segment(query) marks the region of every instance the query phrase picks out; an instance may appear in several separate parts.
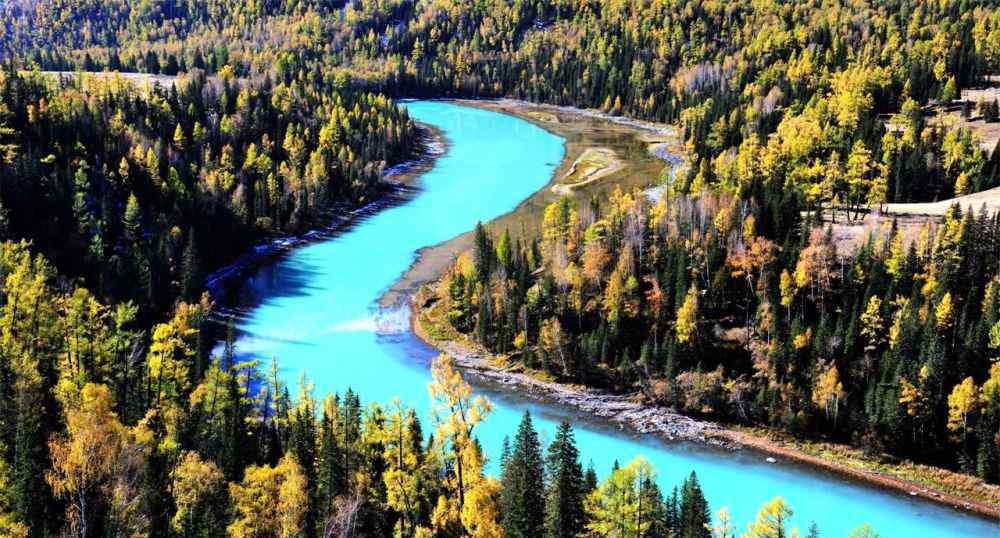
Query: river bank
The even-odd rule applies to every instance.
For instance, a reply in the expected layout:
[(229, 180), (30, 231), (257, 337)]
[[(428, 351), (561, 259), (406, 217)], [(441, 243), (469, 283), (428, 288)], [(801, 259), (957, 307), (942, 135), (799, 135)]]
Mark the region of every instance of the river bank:
[(629, 428), (639, 433), (658, 435), (667, 440), (676, 441), (695, 441), (730, 449), (736, 447), (722, 436), (724, 430), (713, 422), (694, 419), (665, 409), (643, 405), (635, 396), (620, 395), (578, 385), (569, 385), (545, 380), (518, 368), (503, 364), (494, 356), (470, 343), (435, 338), (427, 329), (431, 321), (422, 315), (423, 311), (417, 304), (425, 297), (418, 293), (414, 298), (413, 315), (411, 319), (411, 327), (415, 335), (429, 345), (453, 357), (460, 368), (466, 373), (508, 388), (525, 392), (549, 402), (567, 406), (604, 420), (613, 422), (620, 428)]
[(241, 281), (245, 275), (263, 263), (269, 262), (292, 249), (334, 236), (367, 217), (377, 213), (388, 207), (406, 202), (418, 189), (417, 181), (421, 175), (432, 167), (436, 159), (447, 152), (448, 141), (440, 130), (430, 125), (418, 124), (420, 148), (412, 158), (384, 170), (383, 177), (384, 189), (375, 199), (360, 207), (345, 205), (331, 206), (307, 231), (300, 234), (284, 234), (273, 237), (256, 245), (250, 250), (232, 262), (210, 273), (205, 280), (205, 288), (214, 300), (226, 303), (225, 298), (230, 291), (233, 283)]
[[(906, 462), (890, 464), (860, 457), (860, 451), (841, 445), (822, 445), (852, 456), (834, 459), (808, 447), (758, 430), (731, 429), (709, 421), (699, 420), (643, 402), (638, 395), (621, 395), (586, 387), (557, 383), (510, 365), (452, 334), (446, 334), (424, 315), (434, 301), (419, 290), (424, 286), (437, 280), (460, 253), (471, 248), (471, 234), (464, 234), (455, 239), (421, 250), (419, 258), (381, 301), (383, 306), (411, 303), (410, 320), (414, 334), (428, 344), (455, 357), (457, 363), (470, 375), (558, 404), (564, 405), (639, 433), (653, 434), (667, 440), (699, 442), (729, 449), (750, 449), (776, 464), (783, 459), (830, 471), (842, 476), (914, 497), (923, 497), (943, 505), (1000, 520), (1000, 488), (979, 482), (965, 483), (968, 476)], [(555, 113), (606, 123), (610, 119), (581, 111), (568, 111), (562, 108), (502, 100), (461, 102), (466, 105), (502, 112), (524, 119), (563, 137), (582, 127), (578, 124), (570, 129)], [(510, 223), (530, 216), (532, 204), (546, 204), (553, 199), (552, 187), (591, 145), (567, 140), (567, 152), (549, 184), (511, 212), (490, 224), (496, 229), (503, 226), (503, 219)], [(649, 151), (659, 158), (677, 157), (666, 140), (656, 139)], [(638, 139), (648, 129), (625, 122), (615, 124), (629, 130)], [(619, 183), (602, 180), (601, 185), (605, 190)], [(963, 483), (963, 488), (949, 490), (947, 484)], [(672, 161), (674, 174), (682, 161)]]

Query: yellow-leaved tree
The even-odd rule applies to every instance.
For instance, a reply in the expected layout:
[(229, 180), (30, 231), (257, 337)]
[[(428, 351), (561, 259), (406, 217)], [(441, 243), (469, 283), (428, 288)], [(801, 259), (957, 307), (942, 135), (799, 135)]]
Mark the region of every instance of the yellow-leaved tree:
[(747, 532), (742, 535), (742, 538), (782, 538), (788, 535), (785, 526), (787, 520), (791, 517), (793, 513), (792, 509), (782, 497), (775, 497), (763, 505), (758, 513), (754, 522), (748, 524)]
[(190, 343), (196, 333), (192, 323), (197, 307), (182, 303), (177, 308), (173, 317), (167, 322), (156, 325), (147, 361), (153, 400), (158, 405), (163, 397), (176, 401), (187, 394), (189, 388), (188, 365), (195, 352)]
[(96, 515), (95, 511), (103, 500), (109, 505), (109, 518), (118, 529), (140, 533), (148, 528), (148, 521), (137, 510), (140, 500), (133, 486), (139, 453), (131, 444), (128, 430), (121, 424), (112, 409), (114, 405), (110, 390), (104, 385), (89, 383), (83, 387), (78, 401), (66, 410), (66, 434), (52, 439), (49, 444), (52, 467), (45, 475), (56, 496), (67, 501), (66, 517), (67, 531), (71, 536), (87, 536)]
[(229, 535), (233, 538), (253, 538), (264, 536), (283, 538), (291, 538), (299, 536), (305, 531), (303, 527), (309, 501), (306, 480), (303, 470), (293, 455), (287, 453), (275, 467), (263, 466), (252, 466), (246, 469), (243, 481), (239, 484), (230, 484), (230, 496), (237, 516), (227, 529)]
[(969, 430), (969, 421), (980, 405), (979, 390), (972, 377), (968, 377), (955, 386), (948, 397), (948, 429), (960, 435), (959, 440), (964, 440)]
[(497, 479), (483, 475), (483, 455), (473, 436), (474, 427), (491, 411), (491, 404), (482, 397), (473, 397), (471, 387), (461, 377), (451, 356), (442, 353), (432, 363), (433, 382), (428, 385), (431, 395), (435, 401), (434, 416), (437, 426), (437, 436), (445, 442), (437, 444), (438, 458), (452, 462), (448, 486), (456, 495), (450, 497), (440, 496), (431, 519), (433, 529), (417, 528), (415, 535), (420, 537), (434, 531), (437, 536), (463, 532), (474, 538), (500, 538), (504, 535), (499, 524), (499, 501), (500, 485)]
[(678, 342), (684, 344), (690, 342), (694, 337), (697, 331), (698, 309), (698, 291), (696, 286), (691, 286), (689, 289), (681, 306), (677, 311), (675, 329)]
[(653, 504), (647, 497), (649, 493), (642, 485), (655, 482), (655, 474), (651, 464), (639, 455), (624, 467), (614, 470), (585, 500), (585, 507), (589, 517), (588, 528), (594, 536), (617, 538), (626, 538), (634, 536), (644, 536), (654, 522), (648, 511)]
[(222, 473), (212, 461), (205, 461), (194, 451), (183, 453), (178, 464), (172, 472), (172, 486), (173, 496), (177, 509), (171, 521), (171, 527), (180, 536), (195, 536), (201, 533), (206, 536), (218, 536), (224, 530), (227, 516), (226, 481)]
[(412, 408), (407, 408), (397, 397), (390, 405), (385, 426), (383, 443), (386, 468), (382, 476), (386, 491), (386, 503), (401, 515), (397, 525), (397, 533), (401, 536), (412, 536), (415, 531), (419, 497), (420, 463), (419, 452), (421, 439), (413, 433), (417, 418)]
[(823, 408), (828, 420), (832, 420), (835, 427), (838, 415), (840, 402), (846, 394), (842, 383), (839, 378), (839, 373), (835, 364), (830, 363), (829, 365), (824, 364), (820, 364), (817, 370), (818, 374), (814, 383), (813, 389), (812, 400), (817, 406)]

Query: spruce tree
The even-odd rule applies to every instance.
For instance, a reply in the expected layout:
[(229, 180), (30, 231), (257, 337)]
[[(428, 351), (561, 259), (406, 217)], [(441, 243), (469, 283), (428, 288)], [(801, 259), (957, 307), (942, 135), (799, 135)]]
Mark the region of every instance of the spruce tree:
[(480, 281), (484, 283), (488, 281), (493, 268), (495, 253), (490, 237), (481, 222), (476, 225), (474, 236), (474, 247), (475, 263), (478, 277)]
[(307, 488), (310, 501), (306, 511), (305, 520), (305, 537), (315, 537), (317, 515), (315, 501), (317, 492), (316, 487), (317, 478), (316, 473), (316, 441), (317, 437), (313, 400), (304, 389), (299, 404), (292, 415), (292, 423), (290, 428), (289, 451), (295, 455), (296, 459), (302, 468), (307, 480)]
[(711, 538), (710, 524), (711, 520), (710, 510), (699, 483), (696, 474), (693, 470), (684, 483), (681, 491), (680, 508), (680, 538)]
[(343, 477), (347, 480), (344, 487), (349, 488), (352, 475), (358, 471), (360, 455), (358, 451), (358, 442), (361, 432), (361, 404), (359, 396), (349, 388), (344, 397), (344, 403), (342, 409), (341, 423), (339, 427), (341, 435)]
[(189, 232), (182, 259), (182, 297), (188, 301), (195, 301), (202, 285), (199, 258), (195, 237), (194, 229), (192, 228)]
[(668, 536), (667, 511), (661, 491), (656, 483), (654, 476), (643, 476), (640, 481), (639, 488), (639, 494), (638, 517), (641, 524), (649, 524), (644, 536), (651, 537)]
[(585, 497), (595, 490), (598, 485), (598, 479), (592, 460), (588, 465), (588, 467), (584, 475), (584, 483), (583, 492)]
[(583, 505), (585, 483), (582, 469), (578, 458), (579, 454), (576, 446), (572, 428), (569, 423), (564, 421), (560, 424), (554, 440), (548, 449), (547, 466), (547, 475), (545, 535), (549, 538), (573, 538), (583, 531), (585, 520)]
[(676, 536), (680, 534), (681, 528), (681, 522), (679, 494), (676, 484), (665, 504), (665, 525), (669, 536)]
[(341, 405), (339, 397), (334, 394), (328, 396), (324, 402), (320, 423), (317, 462), (317, 495), (316, 495), (318, 522), (326, 521), (333, 507), (333, 502), (335, 498), (345, 492), (346, 479), (343, 466), (344, 462), (340, 431), (340, 421)]
[(545, 511), (541, 509), (544, 505), (543, 489), (544, 479), (543, 463), (540, 444), (529, 413), (525, 412), (514, 441), (514, 445), (501, 475), (501, 499), (502, 519), (501, 523), (506, 538), (536, 538), (543, 535)]

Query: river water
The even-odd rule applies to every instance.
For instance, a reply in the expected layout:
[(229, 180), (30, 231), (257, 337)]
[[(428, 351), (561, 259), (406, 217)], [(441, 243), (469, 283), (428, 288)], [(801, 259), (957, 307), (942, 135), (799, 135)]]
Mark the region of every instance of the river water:
[[(380, 311), (376, 301), (414, 261), (418, 248), (442, 242), (506, 212), (546, 184), (564, 155), (563, 139), (525, 121), (506, 115), (439, 101), (417, 101), (406, 104), (413, 119), (438, 127), (449, 140), (449, 149), (419, 181), (419, 191), (409, 202), (381, 211), (334, 238), (295, 249), (272, 264), (258, 269), (242, 288), (242, 301), (251, 306), (239, 322), (236, 349), (240, 359), (278, 357), (281, 376), (295, 394), (301, 374), (306, 373), (318, 397), (352, 388), (367, 402), (387, 402), (397, 396), (419, 411), (429, 432), (429, 363), (436, 353), (410, 333), (405, 310)], [(821, 471), (785, 462), (767, 463), (762, 455), (749, 451), (730, 452), (690, 443), (670, 443), (618, 430), (567, 409), (535, 401), (497, 387), (478, 384), (475, 388), (493, 401), (494, 410), (477, 434), (495, 466), (503, 436), (514, 432), (524, 410), (531, 411), (544, 441), (550, 439), (559, 420), (571, 420), (584, 463), (592, 462), (600, 475), (605, 476), (615, 460), (624, 463), (641, 454), (654, 464), (662, 487), (666, 492), (693, 470), (697, 472), (713, 511), (727, 505), (739, 530), (743, 530), (762, 504), (774, 496), (783, 496), (796, 511), (791, 523), (804, 531), (815, 520), (823, 537), (840, 537), (867, 521), (884, 537), (949, 537), (1000, 536), (1000, 524), (897, 493), (886, 492)]]

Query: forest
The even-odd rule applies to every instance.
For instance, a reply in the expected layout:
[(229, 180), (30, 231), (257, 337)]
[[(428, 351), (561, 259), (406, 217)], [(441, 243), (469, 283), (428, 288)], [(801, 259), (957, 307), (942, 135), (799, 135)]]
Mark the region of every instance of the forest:
[(168, 88), (157, 85), (145, 91), (123, 80), (90, 78), (54, 78), (31, 72), (20, 73), (9, 66), (0, 75), (0, 123), (5, 157), (0, 165), (3, 186), (0, 201), (0, 237), (31, 240), (33, 249), (49, 257), (65, 276), (81, 278), (98, 297), (116, 302), (133, 301), (139, 306), (139, 318), (147, 323), (169, 311), (176, 299), (198, 300), (206, 273), (234, 259), (261, 238), (280, 233), (298, 232), (325, 218), (334, 207), (356, 205), (385, 191), (380, 178), (384, 167), (408, 158), (415, 149), (414, 126), (404, 111), (382, 95), (336, 89), (333, 82), (322, 78), (252, 81), (194, 72)]
[(859, 445), (874, 454), (883, 452), (957, 469), (995, 483), (1000, 480), (997, 434), (1000, 423), (1000, 283), (1000, 217), (953, 209), (937, 227), (927, 223), (911, 241), (890, 223), (873, 233), (857, 252), (840, 252), (830, 230), (809, 220), (788, 223), (789, 213), (747, 203), (732, 195), (664, 198), (653, 204), (641, 193), (618, 192), (604, 205), (596, 201), (580, 206), (566, 198), (546, 208), (542, 237), (527, 243), (477, 230), (475, 249), (462, 257), (437, 286), (435, 297), (451, 326), (491, 350), (564, 380), (620, 390), (639, 389), (650, 401), (700, 415), (745, 424), (765, 424), (805, 437), (827, 437)]
[[(652, 465), (641, 458), (619, 465), (600, 483), (592, 467), (583, 469), (571, 426), (564, 422), (548, 446), (543, 446), (527, 412), (499, 458), (499, 479), (483, 471), (488, 462), (475, 437), (490, 414), (491, 402), (473, 394), (448, 355), (434, 359), (429, 390), (435, 411), (432, 431), (427, 433), (412, 407), (399, 400), (365, 405), (353, 391), (316, 398), (307, 379), (301, 379), (296, 397), (277, 375), (277, 362), (267, 372), (258, 361), (235, 361), (231, 336), (219, 358), (205, 362), (203, 331), (214, 306), (205, 295), (199, 303), (179, 302), (170, 318), (154, 326), (149, 348), (142, 347), (133, 304), (104, 305), (83, 287), (65, 288), (46, 259), (29, 251), (26, 243), (0, 243), (0, 268), (4, 293), (0, 311), (0, 440), (0, 535), (14, 537), (42, 536), (325, 537), (356, 536), (444, 537), (635, 536), (735, 537), (735, 526), (724, 506), (713, 516), (694, 472), (667, 494), (659, 489)], [(765, 538), (785, 535), (792, 507), (779, 496), (764, 505), (743, 536)], [(855, 536), (875, 536), (863, 525)]]
[[(490, 405), (473, 397), (446, 357), (435, 362), (432, 390), (442, 418), (428, 434), (404, 402), (362, 403), (355, 393), (316, 398), (304, 379), (296, 398), (267, 365), (235, 361), (231, 342), (220, 357), (212, 356), (215, 305), (204, 292), (204, 277), (267, 238), (300, 233), (386, 193), (383, 171), (420, 153), (419, 129), (394, 99), (413, 96), (509, 97), (679, 125), (690, 166), (663, 172), (664, 197), (619, 191), (603, 200), (564, 199), (548, 206), (537, 239), (479, 227), (473, 251), (461, 257), (435, 289), (450, 326), (492, 351), (559, 380), (641, 394), (651, 403), (734, 424), (767, 426), (807, 439), (830, 439), (1000, 482), (1000, 216), (959, 207), (913, 233), (889, 220), (856, 249), (837, 244), (833, 226), (859, 221), (886, 203), (936, 201), (1000, 186), (1000, 153), (957, 119), (995, 124), (1000, 103), (964, 101), (963, 91), (995, 84), (1000, 71), (1000, 9), (990, 0), (813, 0), (798, 2), (771, 0), (245, 0), (9, 0), (0, 5), (0, 437), (0, 534), (15, 536), (736, 536), (725, 512), (711, 513), (694, 475), (669, 493), (658, 490), (648, 462), (624, 462), (602, 482), (583, 469), (568, 426), (545, 448), (526, 417), (492, 477), (474, 434)], [(792, 508), (778, 498), (765, 506), (743, 536), (782, 537)], [(50, 71), (143, 73), (165, 77), (143, 86), (112, 76), (54, 75)]]
[[(940, 2), (851, 0), (792, 2), (669, 0), (422, 1), (395, 0), (251, 2), (228, 11), (215, 2), (101, 2), (14, 2), (6, 9), (8, 56), (48, 69), (116, 70), (171, 74), (188, 69), (231, 70), (240, 75), (295, 72), (322, 66), (358, 86), (392, 95), (485, 97), (508, 96), (539, 102), (599, 109), (614, 114), (681, 124), (694, 162), (678, 186), (685, 192), (707, 185), (734, 185), (759, 173), (803, 186), (810, 204), (860, 206), (891, 202), (936, 200), (1000, 185), (996, 151), (991, 162), (970, 131), (923, 123), (920, 112), (956, 101), (964, 88), (982, 85), (1000, 72), (1000, 11), (988, 0), (951, 0)], [(995, 120), (998, 103), (977, 102), (968, 113)], [(872, 161), (867, 170), (848, 170), (860, 160)], [(748, 161), (758, 161), (762, 170), (747, 169)]]

